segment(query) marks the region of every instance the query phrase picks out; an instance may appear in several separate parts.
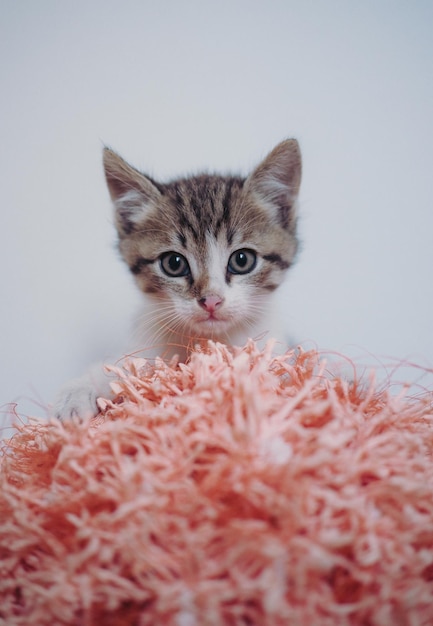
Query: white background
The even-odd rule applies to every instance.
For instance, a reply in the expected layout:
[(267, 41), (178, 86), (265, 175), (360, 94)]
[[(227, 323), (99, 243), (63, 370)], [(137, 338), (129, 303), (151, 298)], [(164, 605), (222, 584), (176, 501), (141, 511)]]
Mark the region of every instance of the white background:
[(1, 0), (0, 5), (0, 72), (1, 292), (0, 313), (1, 345), (0, 414), (7, 415), (6, 402), (17, 401), (20, 412), (41, 415), (57, 388), (92, 362), (120, 348), (137, 301), (132, 281), (117, 255), (111, 211), (101, 169), (101, 147), (106, 142), (139, 168), (161, 179), (202, 169), (246, 173), (281, 139), (294, 136), (300, 140), (304, 161), (300, 230), (304, 248), (281, 296), (290, 332), (320, 348), (390, 362), (388, 356), (433, 366), (433, 269), (433, 3), (429, 1), (374, 0), (273, 0), (97, 1)]

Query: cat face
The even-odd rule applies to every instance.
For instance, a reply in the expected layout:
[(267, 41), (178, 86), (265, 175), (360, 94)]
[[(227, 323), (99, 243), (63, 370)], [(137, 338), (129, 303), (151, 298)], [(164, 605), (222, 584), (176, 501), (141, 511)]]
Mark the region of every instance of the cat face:
[(301, 167), (299, 148), (295, 139), (280, 143), (248, 178), (211, 175), (200, 175), (161, 184), (134, 169), (110, 149), (104, 149), (104, 163), (107, 182), (115, 208), (120, 251), (139, 287), (155, 305), (148, 325), (154, 325), (153, 336), (163, 331), (196, 339), (201, 337), (229, 341), (231, 333), (256, 324), (267, 304), (270, 293), (277, 289), (294, 259), (297, 247), (295, 206), (300, 183)]

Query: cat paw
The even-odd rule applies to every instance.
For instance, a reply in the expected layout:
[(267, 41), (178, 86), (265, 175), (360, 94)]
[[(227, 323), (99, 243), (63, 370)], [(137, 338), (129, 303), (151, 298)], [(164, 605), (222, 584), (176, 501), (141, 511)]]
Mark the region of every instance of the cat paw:
[(74, 419), (84, 421), (93, 417), (99, 413), (99, 408), (97, 402), (99, 397), (111, 398), (113, 394), (110, 388), (110, 378), (102, 375), (102, 370), (98, 370), (98, 376), (85, 376), (71, 381), (64, 386), (57, 395), (54, 402), (50, 408), (49, 415), (63, 421)]
[(49, 412), (50, 416), (64, 421), (72, 419), (86, 420), (96, 415), (99, 411), (97, 401), (99, 395), (96, 389), (87, 384), (82, 381), (72, 381), (59, 392)]

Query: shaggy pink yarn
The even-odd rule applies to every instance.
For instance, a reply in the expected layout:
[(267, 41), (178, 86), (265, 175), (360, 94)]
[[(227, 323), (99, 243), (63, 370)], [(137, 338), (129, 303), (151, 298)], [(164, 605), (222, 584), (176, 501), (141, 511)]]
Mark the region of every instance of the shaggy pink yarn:
[(328, 374), (316, 353), (291, 353), (274, 358), (251, 343), (236, 351), (211, 343), (206, 351), (195, 352), (186, 365), (132, 361), (118, 376), (116, 401), (105, 402), (101, 415), (89, 423), (63, 423), (32, 420), (4, 444), (0, 475), (0, 625), (148, 626), (268, 625), (325, 626), (421, 626), (433, 624), (433, 417), (431, 399), (408, 400)]

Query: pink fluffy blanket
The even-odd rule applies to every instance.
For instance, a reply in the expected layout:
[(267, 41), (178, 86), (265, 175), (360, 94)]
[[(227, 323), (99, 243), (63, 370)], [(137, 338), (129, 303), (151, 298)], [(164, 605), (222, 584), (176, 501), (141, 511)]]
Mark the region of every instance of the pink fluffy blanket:
[(115, 401), (104, 403), (100, 416), (87, 423), (61, 423), (32, 419), (3, 444), (0, 474), (0, 625), (250, 626), (291, 625), (427, 626), (433, 624), (433, 413), (430, 396), (411, 400), (328, 373), (316, 353), (291, 353), (274, 358), (251, 343), (241, 351), (210, 343), (207, 350), (195, 352), (186, 365), (133, 361), (118, 373)]

